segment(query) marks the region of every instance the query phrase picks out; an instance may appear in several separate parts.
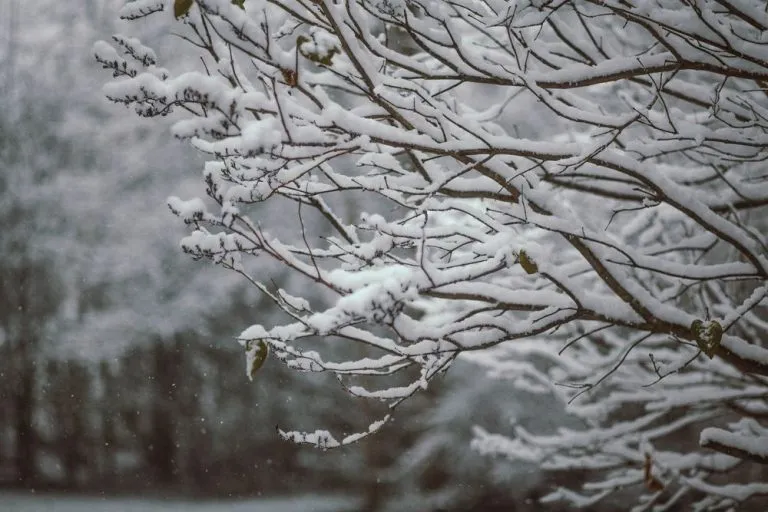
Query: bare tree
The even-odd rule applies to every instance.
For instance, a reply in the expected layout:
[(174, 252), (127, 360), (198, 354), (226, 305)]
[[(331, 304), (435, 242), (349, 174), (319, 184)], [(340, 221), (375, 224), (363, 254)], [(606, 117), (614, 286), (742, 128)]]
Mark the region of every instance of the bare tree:
[[(253, 325), (241, 334), (252, 375), (268, 350), (296, 371), (333, 372), (351, 395), (385, 402), (389, 410), (366, 431), (338, 439), (328, 432), (279, 431), (284, 438), (325, 448), (349, 444), (380, 429), (397, 406), (446, 370), (460, 354), (469, 354), (525, 389), (560, 395), (587, 427), (542, 437), (518, 428), (509, 436), (478, 431), (477, 448), (539, 463), (546, 469), (595, 469), (596, 478), (578, 491), (561, 489), (547, 497), (587, 506), (630, 486), (639, 491), (637, 510), (669, 508), (691, 499), (701, 511), (728, 507), (768, 493), (759, 473), (744, 467), (768, 462), (768, 350), (764, 345), (768, 264), (764, 217), (768, 203), (768, 38), (768, 11), (756, 0), (651, 1), (303, 0), (141, 0), (128, 3), (121, 16), (134, 20), (157, 14), (200, 55), (199, 68), (176, 75), (156, 66), (154, 52), (125, 36), (96, 46), (97, 59), (117, 77), (105, 90), (113, 101), (133, 106), (142, 117), (181, 114), (173, 132), (210, 158), (203, 173), (210, 201), (169, 199), (169, 207), (195, 230), (181, 243), (186, 252), (238, 272), (284, 311), (286, 322), (273, 326)], [(259, 261), (270, 258), (306, 280), (293, 290), (276, 289)], [(284, 217), (255, 212), (255, 204), (295, 204), (292, 230)], [(363, 357), (335, 361), (334, 345), (366, 346)], [(306, 226), (319, 217), (336, 231), (323, 238)], [(363, 199), (354, 215), (340, 210), (349, 196)], [(692, 443), (666, 441), (684, 438), (700, 431)]]

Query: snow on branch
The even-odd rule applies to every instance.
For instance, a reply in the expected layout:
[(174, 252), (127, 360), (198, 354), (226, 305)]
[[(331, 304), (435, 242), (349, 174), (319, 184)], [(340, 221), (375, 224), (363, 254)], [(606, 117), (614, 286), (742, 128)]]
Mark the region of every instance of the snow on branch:
[[(193, 0), (174, 16), (169, 2), (141, 1), (127, 3), (122, 17), (140, 22), (163, 16), (190, 55), (159, 55), (129, 35), (94, 45), (95, 58), (115, 77), (105, 88), (106, 96), (146, 117), (173, 116), (174, 134), (208, 159), (201, 174), (207, 198), (169, 199), (169, 208), (193, 231), (181, 242), (184, 252), (235, 272), (267, 296), (284, 317), (274, 325), (255, 324), (241, 333), (250, 377), (267, 356), (299, 371), (332, 373), (351, 396), (381, 404), (381, 418), (390, 418), (398, 405), (429, 385), (459, 357), (471, 358), (524, 391), (555, 394), (583, 427), (536, 435), (519, 425), (493, 435), (478, 429), (475, 447), (488, 454), (535, 462), (548, 469), (589, 469), (594, 479), (579, 490), (561, 489), (548, 497), (585, 506), (632, 488), (642, 510), (694, 503), (700, 510), (745, 503), (766, 491), (737, 466), (765, 459), (760, 444), (768, 415), (768, 248), (766, 214), (768, 204), (768, 11), (751, 1), (553, 2), (452, 0), (267, 1)], [(331, 449), (373, 434), (382, 424), (374, 422), (368, 431), (337, 439), (325, 430), (310, 433), (279, 431), (284, 439)], [(734, 481), (722, 486), (722, 474), (733, 475)]]
[(741, 459), (748, 460), (762, 464), (768, 464), (768, 429), (760, 428), (761, 434), (748, 436), (736, 434), (717, 428), (705, 428), (700, 435), (700, 443), (702, 447), (712, 449)]

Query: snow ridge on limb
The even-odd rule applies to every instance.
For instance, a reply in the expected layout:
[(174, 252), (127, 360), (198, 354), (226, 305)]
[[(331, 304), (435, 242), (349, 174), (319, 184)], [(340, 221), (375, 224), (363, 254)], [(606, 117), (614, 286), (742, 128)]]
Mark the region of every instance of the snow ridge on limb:
[[(477, 448), (518, 460), (539, 453), (546, 469), (593, 468), (596, 480), (581, 490), (561, 490), (548, 497), (585, 505), (637, 484), (639, 509), (670, 508), (687, 499), (701, 509), (732, 506), (765, 492), (755, 481), (718, 485), (718, 475), (736, 471), (738, 460), (762, 461), (757, 443), (764, 440), (768, 362), (765, 315), (768, 263), (764, 216), (768, 201), (768, 179), (763, 167), (768, 151), (768, 15), (756, 2), (600, 2), (412, 1), (248, 0), (240, 6), (228, 0), (196, 0), (174, 23), (201, 58), (200, 67), (173, 76), (154, 68), (157, 59), (135, 39), (119, 37), (116, 49), (98, 44), (99, 61), (118, 78), (106, 87), (107, 96), (145, 116), (178, 115), (174, 133), (209, 158), (203, 173), (208, 202), (169, 200), (170, 209), (195, 230), (181, 244), (185, 251), (241, 274), (286, 314), (283, 324), (247, 328), (238, 339), (248, 348), (265, 342), (276, 359), (298, 371), (334, 373), (351, 396), (382, 402), (385, 416), (465, 354), (528, 391), (557, 393), (588, 429), (535, 436), (521, 427), (508, 434), (478, 433)], [(361, 434), (280, 431), (283, 438), (327, 448), (348, 444), (379, 430), (378, 422)], [(259, 264), (268, 258), (304, 283), (280, 290)], [(681, 453), (661, 450), (670, 440), (691, 439), (704, 427), (701, 445)], [(722, 427), (741, 418), (749, 418), (761, 428)]]

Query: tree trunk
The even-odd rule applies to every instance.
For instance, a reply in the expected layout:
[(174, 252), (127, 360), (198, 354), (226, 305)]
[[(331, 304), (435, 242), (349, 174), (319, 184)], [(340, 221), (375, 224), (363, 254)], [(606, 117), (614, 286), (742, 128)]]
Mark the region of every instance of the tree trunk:
[(158, 340), (155, 345), (154, 354), (154, 394), (152, 406), (152, 431), (150, 435), (150, 442), (147, 447), (150, 466), (154, 469), (159, 483), (166, 484), (175, 483), (177, 471), (177, 451), (174, 419), (178, 366), (176, 347), (168, 347), (162, 340)]
[(100, 408), (101, 414), (102, 445), (101, 456), (101, 481), (108, 487), (114, 484), (116, 473), (114, 454), (117, 448), (114, 419), (118, 409), (113, 405), (116, 398), (115, 379), (107, 361), (100, 362), (100, 376), (103, 382), (104, 394), (101, 398), (102, 403)]
[[(16, 470), (18, 482), (23, 486), (28, 487), (33, 486), (36, 480), (36, 438), (33, 425), (34, 399), (34, 365), (26, 365), (27, 367), (20, 368), (19, 381), (14, 406), (15, 410), (16, 452)], [(21, 344), (20, 352), (26, 352)], [(24, 361), (24, 356), (20, 359)]]

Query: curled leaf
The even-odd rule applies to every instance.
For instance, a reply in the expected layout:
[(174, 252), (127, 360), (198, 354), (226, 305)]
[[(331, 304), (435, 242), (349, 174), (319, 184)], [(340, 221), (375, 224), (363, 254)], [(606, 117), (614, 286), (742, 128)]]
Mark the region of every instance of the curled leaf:
[(518, 256), (518, 260), (522, 268), (529, 274), (534, 274), (538, 272), (538, 267), (534, 260), (530, 258), (527, 254), (525, 250), (520, 250)]
[(176, 19), (187, 15), (190, 9), (194, 2), (194, 0), (174, 0), (174, 15)]
[(257, 372), (263, 365), (269, 353), (269, 345), (263, 340), (250, 340), (246, 342), (246, 372), (249, 379), (252, 380)]

